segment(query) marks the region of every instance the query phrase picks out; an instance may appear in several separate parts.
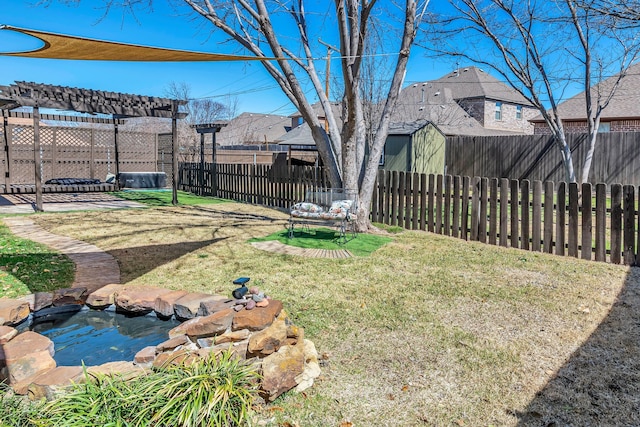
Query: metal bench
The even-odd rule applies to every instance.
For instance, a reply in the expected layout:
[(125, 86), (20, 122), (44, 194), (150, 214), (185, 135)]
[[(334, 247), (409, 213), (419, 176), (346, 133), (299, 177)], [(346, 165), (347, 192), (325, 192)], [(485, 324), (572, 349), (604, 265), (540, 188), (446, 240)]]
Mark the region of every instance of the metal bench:
[[(311, 224), (336, 226), (339, 232), (338, 243), (342, 244), (356, 237), (355, 228), (352, 223), (357, 219), (357, 206), (358, 208), (357, 192), (343, 189), (335, 189), (319, 189), (311, 191), (307, 191), (303, 202), (297, 203), (291, 207), (288, 223), (289, 238), (294, 238), (294, 230), (297, 224), (308, 231)], [(350, 230), (349, 237), (346, 232)]]

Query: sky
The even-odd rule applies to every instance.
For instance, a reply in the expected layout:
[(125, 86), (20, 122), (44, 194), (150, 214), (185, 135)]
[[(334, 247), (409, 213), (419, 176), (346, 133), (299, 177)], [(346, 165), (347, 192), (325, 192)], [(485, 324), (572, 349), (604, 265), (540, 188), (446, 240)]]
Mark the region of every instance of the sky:
[[(292, 114), (296, 110), (259, 62), (149, 63), (56, 60), (9, 57), (0, 55), (0, 86), (22, 81), (151, 96), (166, 96), (170, 83), (188, 84), (192, 98), (210, 98), (224, 104), (236, 102), (238, 114), (245, 112), (285, 115)], [(232, 45), (220, 43), (222, 36), (211, 32), (214, 27), (201, 18), (195, 20), (188, 6), (175, 6), (181, 2), (169, 0), (154, 0), (152, 10), (139, 10), (133, 15), (116, 9), (105, 16), (102, 0), (81, 0), (78, 5), (66, 5), (52, 0), (45, 8), (41, 0), (3, 0), (0, 9), (0, 24), (29, 29), (132, 44), (215, 53), (237, 53)], [(453, 70), (455, 66), (439, 61), (429, 60), (419, 49), (414, 49), (405, 80), (405, 86), (416, 82), (436, 79)], [(0, 52), (15, 52), (35, 49), (42, 45), (39, 41), (24, 35), (4, 30), (0, 34)], [(318, 1), (310, 16), (316, 26), (325, 25), (323, 9), (330, 3)], [(317, 65), (320, 76), (324, 80), (324, 60)], [(332, 62), (331, 70), (338, 70), (338, 63)]]

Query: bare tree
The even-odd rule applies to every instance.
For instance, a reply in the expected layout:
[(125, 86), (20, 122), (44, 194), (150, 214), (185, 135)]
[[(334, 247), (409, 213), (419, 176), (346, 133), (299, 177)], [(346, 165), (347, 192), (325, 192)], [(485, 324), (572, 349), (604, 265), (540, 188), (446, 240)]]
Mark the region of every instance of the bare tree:
[(637, 25), (640, 21), (640, 1), (636, 0), (592, 0), (579, 2), (579, 8), (588, 9), (601, 16), (611, 18), (610, 23), (616, 26)]
[(193, 99), (191, 95), (191, 88), (186, 82), (171, 82), (165, 90), (165, 96), (174, 99), (188, 101), (183, 107), (184, 112), (188, 114), (185, 119), (178, 122), (179, 130), (179, 144), (180, 150), (179, 155), (182, 161), (196, 161), (199, 157), (199, 137), (195, 129), (195, 124), (203, 124), (228, 119), (230, 115), (230, 108), (224, 104), (208, 99)]
[(590, 141), (580, 178), (583, 182), (587, 181), (597, 136), (600, 117), (614, 95), (618, 84), (592, 92), (591, 87), (613, 68), (622, 77), (637, 55), (638, 47), (636, 40), (623, 32), (613, 32), (604, 29), (588, 10), (572, 0), (560, 0), (548, 2), (517, 2), (510, 0), (449, 0), (456, 13), (452, 16), (437, 16), (442, 25), (438, 40), (440, 44), (436, 50), (440, 53), (462, 57), (493, 69), (509, 84), (520, 93), (538, 110), (548, 126), (560, 151), (567, 181), (572, 183), (577, 181), (571, 149), (567, 142), (562, 118), (559, 113), (558, 105), (568, 87), (577, 78), (582, 84), (585, 93), (586, 115), (589, 125)]
[[(379, 161), (388, 132), (391, 114), (404, 80), (405, 72), (417, 32), (429, 0), (405, 0), (400, 4), (385, 2), (389, 9), (381, 11), (382, 3), (375, 0), (334, 0), (332, 5), (324, 2), (248, 0), (181, 0), (180, 3), (188, 5), (198, 18), (209, 22), (215, 32), (223, 32), (236, 47), (264, 60), (260, 62), (310, 126), (313, 138), (328, 173), (331, 184), (359, 194), (360, 201), (357, 227), (361, 230), (369, 227), (369, 210)], [(391, 74), (377, 77), (387, 81), (386, 94), (368, 156), (365, 160), (366, 129), (362, 104), (362, 64), (374, 13), (385, 14), (388, 22), (396, 22), (393, 31), (388, 31), (385, 46), (391, 46), (396, 54)], [(315, 66), (314, 58), (321, 57), (325, 48), (314, 43), (319, 33), (326, 39), (339, 41), (340, 59), (343, 95), (344, 126), (340, 128)], [(129, 10), (153, 5), (151, 0), (102, 0), (108, 10), (119, 7)], [(323, 108), (328, 125), (327, 132), (311, 106), (310, 96), (318, 99)], [(320, 26), (312, 19), (319, 8), (325, 25)], [(307, 6), (317, 9), (309, 15), (306, 10)], [(359, 177), (364, 164), (364, 176)]]

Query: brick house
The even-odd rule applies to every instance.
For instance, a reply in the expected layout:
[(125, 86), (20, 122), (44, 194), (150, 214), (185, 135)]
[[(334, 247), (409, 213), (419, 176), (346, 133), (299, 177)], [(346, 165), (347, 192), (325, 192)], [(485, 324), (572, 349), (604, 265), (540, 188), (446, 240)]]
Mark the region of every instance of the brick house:
[[(625, 77), (621, 80), (614, 96), (602, 113), (599, 131), (600, 133), (615, 132), (640, 132), (640, 62), (628, 68)], [(584, 91), (563, 102), (558, 105), (558, 114), (562, 119), (565, 132), (570, 133), (588, 133)], [(606, 97), (617, 80), (617, 74), (590, 88), (594, 106), (599, 93)], [(552, 133), (540, 115), (530, 121), (534, 126), (534, 134), (548, 134)]]
[(401, 92), (393, 118), (393, 122), (427, 120), (433, 123), (448, 136), (461, 135), (479, 135), (532, 134), (535, 127), (528, 121), (540, 113), (518, 92), (478, 67), (466, 67), (454, 71), (436, 80), (413, 84), (405, 88)]

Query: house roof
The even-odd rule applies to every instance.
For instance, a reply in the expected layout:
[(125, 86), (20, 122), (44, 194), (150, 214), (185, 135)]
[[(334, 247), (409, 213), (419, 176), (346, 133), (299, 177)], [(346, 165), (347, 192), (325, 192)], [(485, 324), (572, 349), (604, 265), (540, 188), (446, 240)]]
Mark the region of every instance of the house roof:
[(482, 69), (472, 66), (458, 69), (438, 79), (412, 85), (417, 92), (421, 92), (422, 88), (426, 88), (427, 96), (435, 96), (438, 91), (442, 92), (445, 88), (449, 89), (454, 100), (458, 100), (476, 98), (483, 98), (508, 102), (521, 105), (530, 105), (530, 102), (514, 89), (489, 74)]
[(245, 112), (229, 121), (226, 127), (222, 128), (216, 136), (216, 142), (220, 145), (233, 145), (263, 143), (267, 142), (272, 143), (290, 129), (290, 118), (283, 116), (262, 114)]
[[(640, 118), (640, 80), (640, 62), (635, 64), (628, 69), (625, 77), (621, 80), (614, 96), (609, 104), (603, 111), (601, 119), (621, 119)], [(558, 113), (561, 118), (568, 121), (575, 120), (586, 120), (585, 93), (584, 91), (558, 105)], [(610, 92), (616, 81), (618, 75), (614, 75), (595, 85), (591, 89), (592, 99), (596, 100), (600, 92), (604, 97)], [(544, 122), (541, 115), (529, 121), (532, 122)]]

